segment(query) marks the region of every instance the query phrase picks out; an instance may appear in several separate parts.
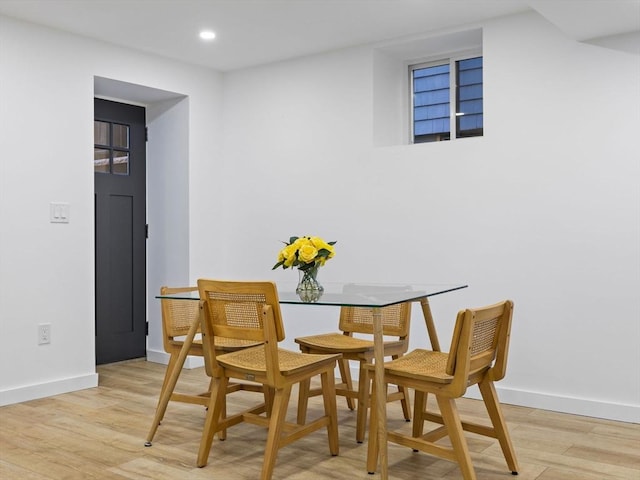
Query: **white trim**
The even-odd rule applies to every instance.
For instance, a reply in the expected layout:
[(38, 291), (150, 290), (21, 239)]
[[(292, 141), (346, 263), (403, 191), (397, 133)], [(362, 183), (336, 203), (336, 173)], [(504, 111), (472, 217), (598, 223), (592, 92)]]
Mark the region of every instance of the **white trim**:
[[(496, 389), (500, 403), (531, 408), (616, 421), (640, 424), (640, 405), (624, 404), (573, 397), (569, 397), (530, 391), (507, 388), (499, 388), (496, 384)], [(466, 391), (465, 398), (482, 399), (477, 386), (472, 386)], [(357, 369), (351, 368), (352, 379), (357, 379), (359, 374)]]
[(57, 380), (50, 382), (35, 384), (8, 389), (0, 391), (0, 406), (8, 405), (33, 400), (52, 396), (96, 387), (98, 386), (98, 374), (94, 373), (86, 375)]
[[(632, 423), (640, 424), (640, 405), (624, 404), (580, 398), (562, 396), (551, 394), (506, 388), (496, 388), (501, 403), (571, 414)], [(480, 399), (479, 391), (475, 388), (466, 392), (466, 397)]]
[[(147, 349), (147, 361), (167, 365), (169, 360), (169, 356), (166, 352), (158, 350), (153, 350)], [(203, 357), (193, 356), (187, 356), (183, 369), (192, 369), (202, 367), (204, 366), (204, 361)]]

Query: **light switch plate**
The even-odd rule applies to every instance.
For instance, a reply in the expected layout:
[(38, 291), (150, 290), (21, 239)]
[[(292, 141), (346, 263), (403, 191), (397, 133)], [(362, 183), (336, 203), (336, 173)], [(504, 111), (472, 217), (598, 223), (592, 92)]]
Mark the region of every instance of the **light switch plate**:
[(50, 202), (50, 223), (69, 223), (70, 206), (69, 203), (55, 202)]

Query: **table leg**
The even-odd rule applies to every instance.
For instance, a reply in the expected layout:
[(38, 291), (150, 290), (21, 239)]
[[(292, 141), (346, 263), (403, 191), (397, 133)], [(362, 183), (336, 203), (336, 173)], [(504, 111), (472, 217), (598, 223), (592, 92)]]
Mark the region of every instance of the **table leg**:
[(384, 381), (384, 355), (382, 325), (382, 312), (380, 308), (373, 308), (374, 359), (374, 380), (377, 393), (376, 398), (376, 405), (372, 405), (372, 408), (376, 408), (378, 428), (379, 461), (380, 463), (381, 480), (388, 480), (387, 435), (386, 402), (386, 391)]
[(433, 351), (441, 351), (434, 322), (431, 311), (428, 299), (427, 297), (422, 297), (420, 301), (426, 325), (427, 330), (430, 340)]
[(175, 388), (179, 376), (189, 351), (192, 345), (193, 341), (201, 322), (199, 315), (193, 322), (187, 334), (179, 354), (178, 359), (169, 377), (168, 384), (159, 401), (151, 428), (146, 438), (145, 446), (151, 446), (151, 442), (153, 438), (161, 420), (164, 416), (171, 396)]

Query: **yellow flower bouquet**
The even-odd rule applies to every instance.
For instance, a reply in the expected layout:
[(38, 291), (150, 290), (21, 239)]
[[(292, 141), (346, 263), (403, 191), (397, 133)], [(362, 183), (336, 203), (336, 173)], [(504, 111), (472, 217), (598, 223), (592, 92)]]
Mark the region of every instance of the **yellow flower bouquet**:
[(296, 267), (300, 270), (304, 271), (319, 267), (324, 265), (328, 259), (333, 258), (335, 253), (333, 246), (337, 241), (326, 242), (320, 237), (305, 236), (301, 237), (292, 236), (287, 244), (285, 241), (285, 247), (281, 249), (278, 255), (278, 260), (272, 269), (276, 269), (282, 266), (284, 269)]
[(322, 238), (308, 236), (298, 237), (292, 236), (278, 254), (278, 260), (272, 269), (276, 269), (280, 267), (284, 269), (297, 267), (299, 271), (299, 280), (296, 291), (302, 300), (306, 302), (317, 302), (324, 292), (324, 288), (319, 283), (317, 279), (318, 268), (326, 263), (326, 261), (334, 256), (335, 252), (333, 246), (337, 241), (325, 242)]

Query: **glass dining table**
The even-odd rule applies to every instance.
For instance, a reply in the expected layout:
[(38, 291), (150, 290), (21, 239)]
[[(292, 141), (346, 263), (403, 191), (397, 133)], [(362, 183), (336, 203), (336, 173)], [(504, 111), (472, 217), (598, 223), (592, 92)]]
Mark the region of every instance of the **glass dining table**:
[[(407, 302), (416, 302), (420, 303), (432, 349), (440, 352), (440, 346), (428, 298), (466, 288), (466, 284), (403, 284), (323, 283), (324, 291), (316, 301), (303, 300), (295, 291), (295, 284), (277, 284), (280, 305), (302, 305), (310, 307), (330, 306), (337, 307), (345, 306), (371, 308), (373, 313), (374, 351), (374, 380), (377, 391), (382, 391), (384, 387), (382, 316), (381, 308)], [(388, 479), (388, 466), (386, 432), (386, 400), (383, 395), (378, 395), (375, 407), (377, 414), (380, 452), (379, 459), (380, 479)], [(184, 363), (187, 353), (200, 326), (199, 320), (195, 320), (188, 333), (177, 362), (170, 375), (168, 393), (159, 402), (158, 409), (165, 409)], [(158, 294), (157, 299), (166, 298), (192, 300), (199, 300), (198, 291), (163, 296)]]

